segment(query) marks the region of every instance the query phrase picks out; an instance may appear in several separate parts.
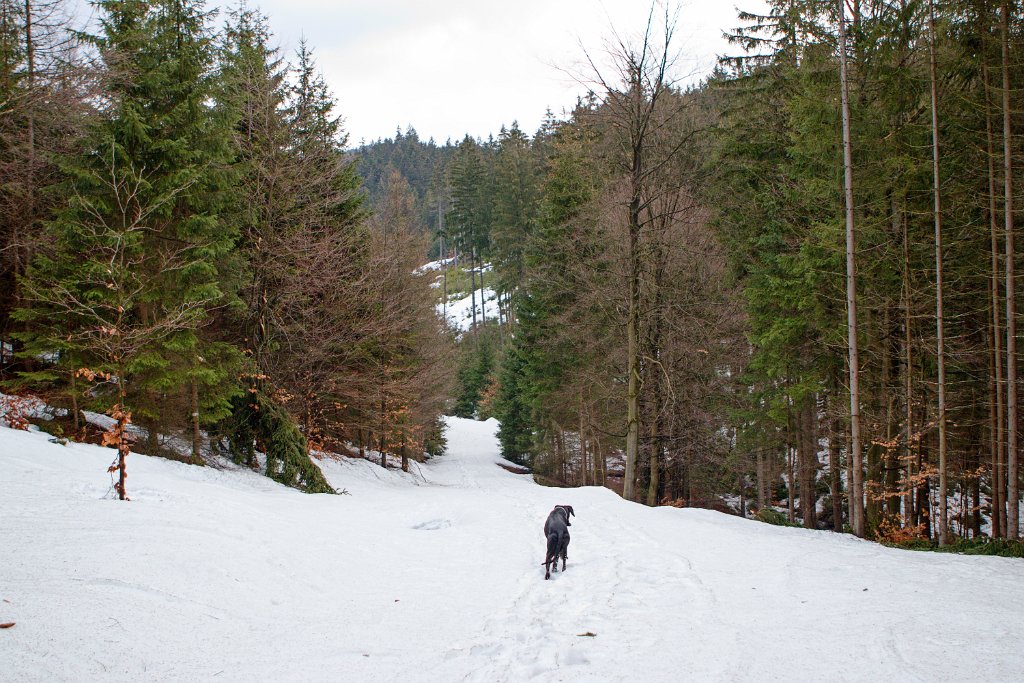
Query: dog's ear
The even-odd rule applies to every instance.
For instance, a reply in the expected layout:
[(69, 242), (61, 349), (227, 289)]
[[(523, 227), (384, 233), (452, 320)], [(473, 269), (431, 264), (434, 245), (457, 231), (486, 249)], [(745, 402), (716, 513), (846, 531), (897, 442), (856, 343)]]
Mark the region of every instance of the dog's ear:
[(574, 511), (572, 506), (562, 506), (567, 509), (569, 516), (574, 516)]

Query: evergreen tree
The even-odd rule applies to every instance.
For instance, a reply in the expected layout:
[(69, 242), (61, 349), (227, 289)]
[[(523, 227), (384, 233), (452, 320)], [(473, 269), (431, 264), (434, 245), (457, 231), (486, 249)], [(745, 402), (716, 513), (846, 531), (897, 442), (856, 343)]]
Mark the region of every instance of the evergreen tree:
[(540, 166), (537, 162), (535, 153), (527, 136), (514, 123), (510, 129), (501, 129), (495, 160), (492, 239), (498, 277), (498, 291), (510, 294), (516, 292), (522, 283), (525, 275), (524, 249), (536, 223), (539, 200)]
[(475, 418), (479, 416), (480, 402), (493, 379), (496, 363), (495, 333), (488, 328), (473, 340), (464, 341), (462, 345), (462, 354), (458, 371), (459, 388), (453, 412), (456, 416), (466, 418)]
[[(103, 398), (112, 403), (119, 422), (115, 439), (121, 451), (119, 494), (124, 497), (125, 426), (133, 411), (150, 419), (150, 435), (165, 423), (167, 396), (181, 396), (197, 435), (201, 407), (207, 407), (206, 419), (215, 420), (225, 411), (230, 393), (231, 346), (202, 339), (208, 309), (222, 301), (216, 262), (230, 249), (234, 236), (215, 214), (226, 153), (222, 127), (217, 126), (208, 107), (210, 54), (204, 16), (195, 4), (170, 2), (154, 6), (141, 2), (103, 2), (100, 34), (92, 38), (104, 60), (109, 98), (88, 139), (93, 152), (65, 160), (74, 199), (49, 227), (49, 248), (38, 256), (25, 280), (30, 305), (18, 314), (32, 326), (26, 337), (32, 354), (47, 352), (55, 359), (52, 370), (70, 374), (85, 366), (90, 378), (102, 377), (114, 384), (116, 396)], [(199, 458), (199, 438), (193, 442), (193, 458)], [(166, 408), (159, 413), (155, 407), (158, 399)]]
[(495, 412), (500, 422), (498, 437), (503, 457), (524, 466), (531, 467), (534, 443), (533, 418), (526, 397), (526, 376), (524, 372), (524, 360), (519, 348), (513, 342), (513, 346), (504, 353), (500, 369), (499, 387), (495, 403)]

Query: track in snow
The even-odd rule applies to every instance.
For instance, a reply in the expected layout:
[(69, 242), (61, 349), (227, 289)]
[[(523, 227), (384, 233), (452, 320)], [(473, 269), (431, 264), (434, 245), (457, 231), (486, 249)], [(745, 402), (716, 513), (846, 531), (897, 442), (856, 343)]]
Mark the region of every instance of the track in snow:
[[(17, 627), (0, 632), (0, 672), (14, 680), (663, 681), (698, 680), (1003, 680), (1016, 677), (1024, 661), (1019, 645), (1024, 637), (1024, 561), (899, 552), (831, 533), (776, 528), (703, 510), (650, 509), (623, 501), (606, 488), (550, 489), (497, 467), (496, 423), (449, 419), (449, 453), (422, 466), (419, 477), (380, 469), (363, 461), (325, 462), (325, 474), (352, 496), (305, 496), (245, 471), (220, 471), (140, 456), (129, 459), (129, 504), (107, 499), (109, 452), (92, 446), (51, 446), (42, 435), (0, 430), (0, 601), (0, 621), (17, 621)], [(543, 581), (543, 520), (556, 503), (575, 506), (567, 571)]]

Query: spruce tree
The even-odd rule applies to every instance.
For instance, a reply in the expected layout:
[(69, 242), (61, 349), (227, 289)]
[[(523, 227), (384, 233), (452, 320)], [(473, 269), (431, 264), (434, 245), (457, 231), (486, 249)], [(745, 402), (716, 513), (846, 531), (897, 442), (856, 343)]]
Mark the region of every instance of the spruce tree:
[(225, 424), (234, 454), (247, 465), (256, 466), (254, 451), (257, 447), (267, 453), (266, 474), (283, 483), (310, 492), (328, 492), (332, 490), (308, 456), (308, 437), (299, 430), (296, 419), (276, 397), (281, 393), (286, 381), (282, 371), (282, 343), (288, 342), (279, 326), (290, 278), (309, 277), (301, 268), (309, 264), (282, 256), (283, 245), (303, 238), (298, 197), (308, 179), (301, 176), (304, 165), (294, 149), (294, 137), (288, 118), (289, 87), (283, 62), (269, 45), (270, 35), (265, 16), (245, 7), (231, 14), (222, 48), (220, 83), (220, 105), (231, 125), (235, 161), (233, 169), (236, 185), (229, 212), (239, 228), (240, 271), (237, 284), (241, 304), (238, 334), (244, 338), (248, 361), (244, 370), (246, 391), (235, 400), (233, 415)]
[(495, 158), (493, 223), (491, 227), (491, 236), (498, 274), (498, 290), (511, 296), (520, 288), (524, 278), (524, 248), (536, 224), (539, 201), (540, 168), (529, 139), (514, 122), (510, 129), (502, 129)]
[[(168, 425), (167, 396), (179, 396), (188, 407), (196, 433), (202, 408), (215, 420), (225, 411), (231, 391), (228, 372), (232, 355), (229, 345), (202, 340), (208, 310), (224, 300), (218, 284), (217, 262), (233, 244), (232, 234), (214, 213), (226, 150), (221, 132), (210, 114), (208, 70), (210, 58), (203, 14), (191, 3), (103, 2), (99, 34), (90, 38), (103, 56), (108, 97), (89, 136), (90, 154), (72, 156), (64, 160), (72, 201), (48, 227), (48, 249), (37, 257), (24, 281), (29, 303), (18, 315), (30, 324), (29, 348), (55, 359), (50, 369), (113, 385), (113, 393), (98, 392), (119, 420), (113, 438), (120, 451), (118, 494), (125, 498), (124, 461), (128, 446), (124, 430), (133, 413), (149, 416), (150, 434)], [(198, 459), (199, 443), (193, 440), (193, 457)]]

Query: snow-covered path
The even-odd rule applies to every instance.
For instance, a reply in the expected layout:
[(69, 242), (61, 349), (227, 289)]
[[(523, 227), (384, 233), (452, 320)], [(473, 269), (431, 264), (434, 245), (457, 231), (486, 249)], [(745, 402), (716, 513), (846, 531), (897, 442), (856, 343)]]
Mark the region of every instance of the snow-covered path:
[[(647, 508), (624, 502), (605, 488), (549, 489), (497, 466), (496, 423), (449, 420), (449, 453), (406, 475), (352, 460), (323, 465), (328, 477), (351, 496), (304, 496), (249, 472), (200, 468), (138, 455), (129, 460), (129, 504), (106, 498), (111, 451), (89, 446), (48, 444), (43, 436), (0, 428), (0, 621), (18, 625), (0, 632), (0, 679), (23, 681), (139, 680), (156, 681), (627, 681), (1012, 680), (1024, 669), (1024, 561), (907, 553), (833, 534), (772, 527), (707, 511)], [(555, 503), (575, 506), (568, 571), (543, 581), (543, 520)]]

